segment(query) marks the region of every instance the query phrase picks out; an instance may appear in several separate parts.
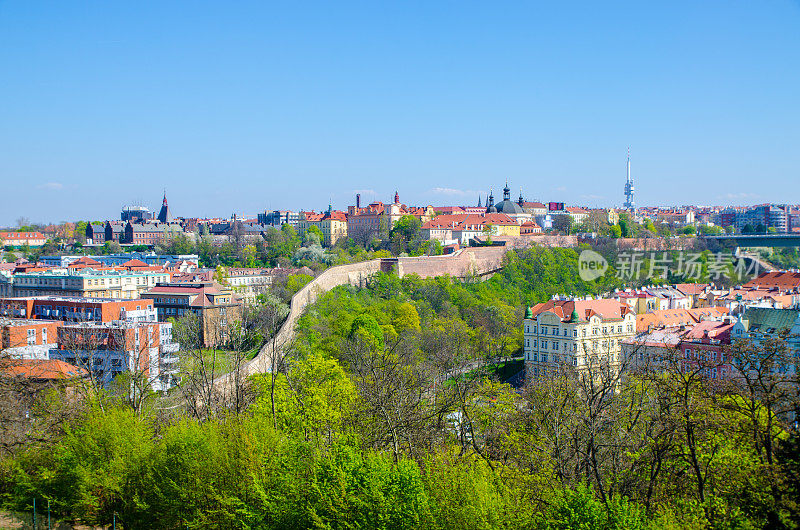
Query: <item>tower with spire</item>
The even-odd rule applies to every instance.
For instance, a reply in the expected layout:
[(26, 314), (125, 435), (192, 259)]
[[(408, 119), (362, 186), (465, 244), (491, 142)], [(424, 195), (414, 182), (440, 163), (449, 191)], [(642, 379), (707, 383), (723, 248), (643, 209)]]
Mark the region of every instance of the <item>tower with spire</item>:
[(170, 223), (172, 220), (172, 216), (169, 208), (168, 203), (166, 196), (166, 192), (164, 190), (164, 194), (161, 208), (159, 213), (157, 217), (157, 220), (162, 223)]
[(634, 191), (635, 193), (634, 181), (631, 175), (630, 164), (630, 148), (628, 148), (627, 162), (626, 167), (626, 183), (624, 187), (624, 191), (626, 199), (625, 203), (623, 205), (624, 208), (635, 212), (635, 208)]
[(493, 190), (492, 192), (491, 188), (490, 191), (487, 202), (487, 208), (486, 213), (497, 213), (497, 209), (494, 204)]

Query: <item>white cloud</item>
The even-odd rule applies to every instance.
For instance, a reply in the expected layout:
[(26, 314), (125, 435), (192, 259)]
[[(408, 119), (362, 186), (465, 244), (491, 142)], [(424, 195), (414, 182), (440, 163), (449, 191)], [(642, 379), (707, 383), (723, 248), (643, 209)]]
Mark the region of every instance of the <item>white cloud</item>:
[(724, 202), (733, 203), (743, 203), (755, 201), (759, 200), (762, 197), (758, 194), (749, 192), (733, 192), (729, 193), (726, 193), (718, 196), (717, 199)]
[(754, 193), (744, 192), (738, 193), (728, 193), (723, 195), (722, 198), (731, 200), (740, 199), (755, 199), (759, 197), (759, 195)]
[(474, 190), (464, 190), (452, 188), (437, 187), (430, 190), (429, 193), (441, 195), (454, 196), (466, 196), (477, 195), (481, 193)]
[(56, 190), (60, 190), (64, 188), (64, 184), (57, 182), (49, 182), (47, 183), (41, 184), (37, 186), (37, 189)]

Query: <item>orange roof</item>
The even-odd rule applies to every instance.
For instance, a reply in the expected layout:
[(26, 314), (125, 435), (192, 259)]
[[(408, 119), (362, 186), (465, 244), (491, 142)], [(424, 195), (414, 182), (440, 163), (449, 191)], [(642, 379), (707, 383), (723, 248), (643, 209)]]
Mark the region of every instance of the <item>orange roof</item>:
[(96, 266), (102, 266), (101, 262), (95, 260), (87, 256), (83, 256), (70, 264), (70, 267), (73, 267), (77, 265)]
[(775, 271), (763, 273), (747, 283), (742, 287), (749, 288), (757, 288), (762, 289), (777, 288), (780, 290), (790, 290), (800, 288), (800, 272)]
[(588, 321), (591, 316), (596, 315), (605, 321), (614, 320), (620, 320), (627, 314), (632, 312), (628, 306), (612, 299), (596, 299), (594, 300), (552, 300), (538, 304), (531, 308), (534, 317), (544, 312), (549, 311), (553, 312), (563, 321), (570, 321), (573, 311), (577, 313), (580, 321)]
[(436, 229), (453, 228), (459, 230), (463, 230), (470, 226), (483, 226), (487, 224), (498, 225), (516, 225), (517, 223), (507, 215), (503, 213), (491, 213), (477, 214), (457, 213), (459, 214), (440, 215), (422, 225), (423, 229)]
[(708, 284), (698, 283), (684, 283), (682, 284), (676, 284), (675, 287), (676, 289), (685, 295), (689, 296), (694, 295), (698, 295), (704, 293), (706, 288), (708, 288)]
[(720, 318), (728, 313), (727, 308), (721, 307), (707, 307), (709, 308), (685, 309), (669, 309), (653, 311), (645, 314), (637, 315), (637, 331), (645, 331), (649, 326), (662, 327), (675, 327), (683, 325), (693, 325), (705, 319), (712, 318)]
[(36, 360), (26, 359), (24, 360), (10, 360), (6, 365), (1, 368), (9, 376), (43, 380), (61, 380), (88, 376), (88, 372), (85, 369), (74, 366), (60, 360)]
[(122, 267), (149, 267), (149, 265), (137, 259), (131, 259), (121, 264)]

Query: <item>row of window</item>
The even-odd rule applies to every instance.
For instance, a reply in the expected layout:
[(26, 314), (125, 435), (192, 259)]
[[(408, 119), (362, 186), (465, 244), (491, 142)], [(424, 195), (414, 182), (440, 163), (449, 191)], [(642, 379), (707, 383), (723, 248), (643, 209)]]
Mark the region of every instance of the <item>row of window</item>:
[[(551, 341), (525, 338), (525, 348), (534, 348), (558, 350), (560, 349), (560, 342), (555, 340)], [(591, 342), (591, 347), (595, 352), (601, 345), (603, 349), (607, 349), (615, 347), (620, 347), (622, 343), (622, 339), (611, 339), (599, 341), (595, 340)], [(570, 344), (572, 344), (571, 351), (580, 351), (581, 349), (580, 343), (576, 342), (564, 342), (564, 350), (570, 350)]]
[[(36, 345), (36, 339), (37, 333), (35, 328), (27, 330), (27, 345)], [(47, 328), (42, 328), (41, 333), (41, 344), (44, 345), (48, 344)]]
[[(554, 336), (561, 336), (563, 331), (563, 336), (568, 337), (570, 334), (567, 328), (562, 329), (557, 326), (549, 327), (541, 324), (540, 329), (540, 334), (544, 336), (550, 334)], [(615, 332), (615, 328), (612, 324), (611, 326), (593, 327), (592, 330), (592, 335), (598, 335), (601, 333), (605, 335)], [(537, 334), (537, 326), (526, 325), (526, 333)], [(627, 332), (634, 332), (634, 324), (628, 324), (624, 326)], [(623, 325), (616, 325), (616, 333), (623, 333)], [(577, 337), (578, 333), (577, 329), (572, 329), (572, 337)], [(587, 328), (582, 328), (582, 336), (587, 337)]]

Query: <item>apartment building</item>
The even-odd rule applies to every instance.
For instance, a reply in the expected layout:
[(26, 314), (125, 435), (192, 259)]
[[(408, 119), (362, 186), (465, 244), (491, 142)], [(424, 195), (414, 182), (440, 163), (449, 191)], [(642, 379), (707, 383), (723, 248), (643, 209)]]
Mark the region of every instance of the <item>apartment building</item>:
[(627, 305), (611, 299), (561, 299), (557, 298), (526, 309), (523, 325), (524, 339), (523, 350), (528, 381), (534, 381), (538, 378), (553, 375), (564, 369), (573, 369), (580, 372), (606, 367), (619, 370), (621, 359), (621, 342), (635, 336), (636, 328), (635, 314)]
[(163, 390), (160, 379), (161, 371), (161, 332), (159, 323), (150, 322), (140, 323), (115, 321), (106, 323), (88, 322), (61, 326), (58, 331), (58, 348), (50, 350), (50, 359), (56, 359), (83, 368), (92, 373), (94, 379), (104, 385), (109, 383), (118, 375), (127, 371), (139, 372), (152, 383), (156, 390)]
[(158, 312), (159, 321), (165, 321), (169, 318), (178, 318), (188, 315), (197, 315), (199, 322), (199, 341), (204, 346), (212, 346), (224, 343), (229, 339), (228, 326), (242, 318), (242, 305), (241, 298), (230, 289), (215, 282), (203, 282), (194, 284), (176, 283), (167, 283), (159, 284), (149, 291), (142, 295), (143, 299), (152, 300)]
[(130, 300), (89, 298), (85, 297), (49, 296), (0, 298), (0, 316), (7, 318), (46, 320), (56, 320), (64, 322), (80, 322), (84, 321), (107, 322), (118, 320), (133, 322), (154, 322), (158, 320), (156, 311), (151, 300), (134, 299)]
[[(15, 274), (12, 278), (13, 289), (10, 295), (17, 297), (50, 295), (63, 296), (73, 296), (97, 298), (114, 298), (131, 299), (138, 298), (140, 294), (150, 289), (160, 282), (169, 281), (169, 272), (101, 270), (86, 269), (80, 270), (70, 269), (69, 271), (59, 270), (54, 270), (47, 272), (34, 272)], [(8, 296), (10, 293), (0, 293)]]
[(40, 232), (24, 232), (0, 231), (0, 246), (11, 246), (16, 248), (20, 248), (27, 244), (30, 247), (42, 247), (46, 242), (47, 238)]
[(328, 211), (320, 214), (312, 212), (300, 212), (299, 231), (302, 233), (306, 231), (312, 226), (317, 227), (321, 232), (323, 236), (322, 244), (325, 246), (332, 246), (341, 239), (348, 237), (348, 230), (347, 217), (345, 213), (340, 211), (334, 211), (329, 207)]

